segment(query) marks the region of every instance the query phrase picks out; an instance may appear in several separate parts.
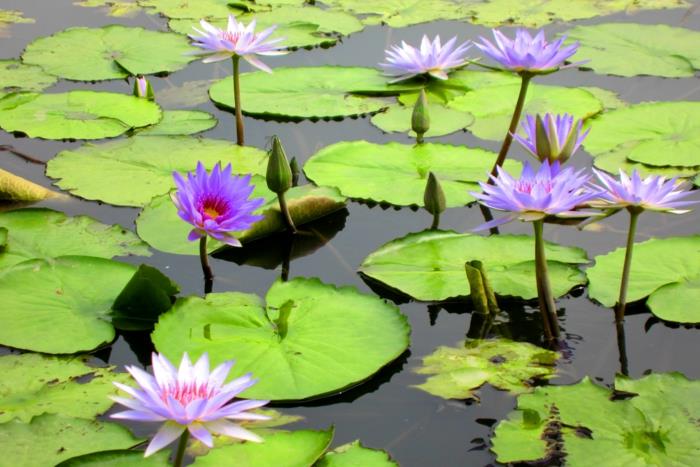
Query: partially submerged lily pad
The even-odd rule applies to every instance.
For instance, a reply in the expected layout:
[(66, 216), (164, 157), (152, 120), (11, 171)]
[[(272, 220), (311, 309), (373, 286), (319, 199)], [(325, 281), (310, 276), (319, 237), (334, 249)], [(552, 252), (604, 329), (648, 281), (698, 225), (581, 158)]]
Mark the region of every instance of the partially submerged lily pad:
[(133, 76), (177, 71), (196, 58), (191, 53), (194, 49), (189, 44), (187, 38), (177, 34), (155, 31), (137, 27), (127, 27), (119, 25), (109, 25), (101, 28), (73, 27), (59, 32), (51, 36), (38, 38), (27, 46), (22, 56), (22, 62), (41, 66), (46, 72), (66, 79), (86, 81), (117, 79)]
[[(311, 157), (304, 166), (305, 175), (317, 184), (336, 187), (347, 197), (388, 203), (400, 206), (419, 206), (423, 204), (423, 196), (429, 172), (433, 172), (441, 183), (448, 207), (463, 206), (475, 199), (468, 192), (480, 190), (477, 182), (486, 180), (496, 158), (494, 153), (481, 149), (435, 143), (427, 143), (419, 145), (406, 145), (394, 142), (376, 144), (361, 140), (336, 143), (322, 149)], [(511, 173), (518, 172), (520, 162), (507, 161), (505, 167)]]
[[(653, 314), (664, 320), (677, 322), (692, 323), (700, 323), (700, 312), (695, 304), (700, 297), (700, 236), (695, 236), (652, 239), (635, 245), (630, 274), (627, 296), (628, 303), (648, 297), (647, 304)], [(595, 266), (586, 270), (590, 281), (589, 296), (608, 307), (614, 306), (618, 298), (620, 279), (624, 259), (625, 249), (619, 248), (609, 253), (595, 257)]]
[(0, 100), (0, 127), (9, 132), (20, 132), (34, 138), (55, 139), (98, 139), (118, 136), (132, 129), (157, 123), (161, 118), (161, 111), (157, 104), (147, 100), (128, 95), (106, 92), (76, 90), (71, 92), (50, 94), (26, 93), (9, 94)]
[(438, 347), (434, 353), (423, 358), (423, 365), (415, 370), (419, 374), (431, 375), (426, 381), (416, 387), (434, 395), (447, 399), (479, 399), (476, 391), (485, 383), (514, 394), (519, 394), (532, 391), (533, 380), (552, 378), (555, 374), (555, 363), (560, 355), (556, 352), (541, 348), (526, 342), (517, 342), (505, 339), (473, 340), (456, 347)]
[[(572, 386), (548, 386), (536, 388), (533, 393), (519, 396), (517, 409), (507, 419), (496, 426), (492, 443), (498, 462), (505, 463), (563, 461), (566, 465), (577, 466), (661, 465), (694, 466), (700, 453), (700, 428), (697, 423), (698, 401), (700, 394), (700, 381), (688, 381), (681, 373), (650, 375), (636, 381), (620, 377), (616, 378), (616, 388), (638, 394), (630, 399), (613, 400), (611, 390), (597, 385), (587, 378)], [(677, 384), (682, 389), (676, 393)]]
[(49, 357), (31, 353), (17, 355), (0, 356), (0, 371), (3, 375), (3, 379), (0, 383), (0, 423), (5, 423), (14, 419), (27, 423), (34, 417), (44, 414), (58, 414), (71, 417), (90, 419), (107, 411), (114, 404), (107, 396), (116, 395), (116, 387), (112, 384), (115, 380), (126, 384), (129, 378), (125, 373), (117, 374), (112, 372), (113, 367), (100, 368), (88, 366), (82, 358)]
[(235, 173), (265, 174), (268, 156), (264, 151), (251, 147), (242, 147), (227, 141), (179, 136), (136, 136), (131, 138), (99, 144), (87, 144), (75, 150), (62, 151), (47, 164), (47, 176), (59, 179), (58, 186), (78, 196), (92, 200), (98, 200), (120, 206), (142, 206), (148, 203), (153, 197), (167, 193), (173, 188), (172, 171), (183, 173), (194, 171), (199, 160), (210, 171), (218, 161), (225, 165), (231, 161)]
[[(534, 237), (522, 235), (501, 235), (488, 237), (444, 231), (426, 231), (414, 233), (387, 243), (365, 258), (359, 269), (361, 274), (421, 301), (436, 301), (468, 295), (470, 291), (464, 267), (465, 262), (472, 260), (482, 261), (493, 289), (499, 295), (534, 299), (538, 296), (535, 282)], [(563, 246), (547, 242), (545, 246), (550, 278), (555, 296), (564, 295), (575, 286), (586, 284), (586, 278), (579, 266), (588, 262), (585, 251), (579, 248)]]
[(212, 115), (206, 112), (190, 110), (164, 110), (162, 120), (156, 124), (138, 131), (138, 134), (142, 136), (160, 136), (183, 135), (190, 135), (206, 131), (216, 126), (217, 122), (216, 118)]
[(56, 83), (57, 78), (43, 71), (42, 67), (25, 64), (18, 60), (10, 59), (0, 60), (0, 97), (12, 92), (27, 91), (41, 91), (51, 86)]
[(259, 383), (242, 393), (244, 397), (277, 400), (299, 400), (333, 393), (363, 381), (400, 355), (408, 346), (410, 329), (406, 319), (397, 308), (376, 297), (359, 293), (355, 288), (327, 285), (316, 279), (296, 278), (287, 282), (277, 282), (272, 285), (264, 301), (256, 295), (232, 292), (208, 294), (205, 299), (194, 297), (180, 299), (170, 311), (162, 315), (151, 337), (157, 349), (173, 360), (186, 351), (194, 358), (207, 351), (213, 364), (232, 359), (237, 360), (232, 372), (234, 377), (252, 371)]
[(0, 201), (7, 202), (35, 202), (47, 199), (56, 198), (62, 196), (61, 194), (48, 189), (19, 176), (13, 174), (0, 168)]
[(315, 465), (315, 467), (398, 467), (397, 463), (390, 459), (389, 455), (384, 451), (372, 449), (363, 446), (358, 439), (357, 440), (338, 447), (333, 450), (326, 453)]
[(150, 256), (149, 248), (132, 232), (117, 225), (106, 225), (86, 216), (69, 217), (63, 213), (44, 208), (33, 208), (4, 212), (0, 212), (0, 226), (9, 230), (7, 248), (0, 253), (0, 270), (29, 259), (48, 259), (59, 256), (70, 255), (82, 255), (109, 258), (128, 255)]

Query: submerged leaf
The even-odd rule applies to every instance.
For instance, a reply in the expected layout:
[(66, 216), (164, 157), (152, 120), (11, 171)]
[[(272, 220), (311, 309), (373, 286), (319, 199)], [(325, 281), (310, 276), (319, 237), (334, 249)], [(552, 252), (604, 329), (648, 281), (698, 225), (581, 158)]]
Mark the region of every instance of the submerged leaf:
[(12, 92), (27, 91), (41, 91), (51, 86), (56, 83), (57, 78), (44, 72), (41, 67), (32, 65), (25, 64), (18, 60), (10, 59), (0, 60), (0, 97)]
[(161, 121), (154, 125), (143, 129), (138, 130), (137, 134), (144, 136), (160, 136), (183, 135), (190, 135), (206, 131), (214, 127), (218, 123), (215, 117), (208, 113), (200, 111), (180, 110), (164, 110)]

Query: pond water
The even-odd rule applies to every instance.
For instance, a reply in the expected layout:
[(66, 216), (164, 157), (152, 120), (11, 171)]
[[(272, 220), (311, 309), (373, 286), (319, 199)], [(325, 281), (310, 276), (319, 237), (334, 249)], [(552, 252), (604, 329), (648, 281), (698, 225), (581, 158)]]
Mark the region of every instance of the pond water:
[[(470, 305), (466, 300), (437, 304), (409, 301), (398, 304), (412, 326), (410, 350), (368, 380), (338, 395), (300, 404), (271, 404), (283, 412), (305, 417), (290, 429), (335, 427), (334, 447), (359, 438), (366, 446), (387, 451), (401, 466), (495, 465), (488, 443), (493, 425), (515, 408), (515, 397), (487, 386), (479, 390), (480, 401), (468, 403), (436, 397), (411, 387), (426, 379), (412, 371), (440, 345), (454, 346), (463, 341), (470, 326)], [(370, 288), (356, 272), (365, 256), (390, 240), (428, 228), (432, 218), (423, 210), (384, 208), (350, 201), (346, 209), (314, 224), (330, 238), (314, 252), (290, 260), (289, 277), (318, 277), (327, 283), (354, 286), (364, 292), (393, 298), (388, 292)], [(612, 310), (589, 301), (585, 289), (578, 289), (558, 301), (566, 351), (550, 384), (572, 384), (586, 375), (609, 386), (621, 368)], [(697, 361), (698, 328), (665, 323), (653, 317), (643, 303), (629, 306), (625, 326), (629, 375), (635, 379), (650, 372), (681, 371), (690, 379), (700, 378), (700, 366)], [(334, 64), (373, 67), (383, 59), (385, 47), (403, 40), (415, 44), (423, 34), (475, 39), (488, 33), (488, 28), (459, 22), (436, 22), (397, 29), (373, 25), (328, 49), (300, 50), (286, 56), (266, 60), (271, 67)], [(22, 10), (37, 23), (10, 27), (11, 37), (2, 39), (2, 58), (17, 57), (35, 37), (49, 35), (71, 26), (99, 26), (115, 23), (166, 31), (165, 19), (143, 13), (129, 18), (110, 18), (99, 9), (74, 6), (71, 0), (34, 1), (1, 0), (1, 8)], [(409, 143), (407, 135), (383, 133), (364, 118), (330, 122), (283, 123), (245, 118), (247, 145), (268, 148), (271, 135), (279, 135), (289, 155), (303, 163), (321, 147), (343, 140), (394, 141)], [(668, 79), (654, 77), (616, 78), (573, 69), (537, 78), (537, 82), (570, 86), (597, 86), (614, 91), (626, 102), (700, 100), (700, 84), (696, 78)], [(210, 262), (216, 274), (213, 292), (238, 291), (263, 295), (281, 273), (281, 263), (273, 260), (267, 269), (213, 257)], [(628, 217), (620, 215), (602, 222), (596, 232), (580, 232), (574, 228), (546, 225), (547, 240), (584, 248), (590, 257), (624, 246)], [(129, 257), (119, 259), (136, 265), (145, 262), (161, 270), (182, 287), (181, 296), (202, 294), (202, 279), (198, 257), (165, 254), (154, 250), (150, 258)], [(39, 203), (72, 215), (85, 214), (108, 224), (119, 224), (132, 230), (139, 211), (73, 198), (69, 201)], [(641, 217), (637, 239), (696, 234), (700, 223), (700, 210), (681, 216), (646, 214)], [(122, 333), (112, 345), (94, 352), (97, 358), (118, 366), (147, 361), (152, 348), (147, 333)], [(700, 30), (700, 15), (679, 9), (612, 16), (580, 21), (575, 24), (610, 22), (660, 23)], [(230, 74), (229, 62), (209, 66), (198, 61), (166, 78), (151, 78), (156, 96), (189, 81), (220, 78)], [(79, 147), (81, 143), (33, 139), (0, 132), (0, 141), (46, 162), (63, 149)], [(537, 304), (503, 303), (524, 316), (511, 326), (513, 338), (542, 345)], [(51, 186), (52, 180), (44, 176), (44, 168), (3, 151), (0, 155), (0, 167), (44, 186)], [(465, 233), (484, 221), (477, 206), (448, 209), (441, 221), (441, 228)], [(220, 123), (204, 136), (231, 140), (234, 136), (233, 114), (221, 111), (209, 101), (194, 108), (214, 114)], [(89, 83), (60, 80), (51, 90), (93, 89), (130, 94), (130, 84), (119, 80)], [(479, 140), (467, 132), (460, 132), (434, 140), (497, 151), (501, 142)], [(283, 248), (277, 238), (256, 246), (277, 258)], [(501, 232), (531, 234), (530, 225), (515, 222), (502, 227)], [(572, 162), (579, 167), (591, 166), (591, 157), (580, 149)], [(525, 151), (514, 144), (509, 157), (527, 161)], [(550, 34), (566, 30), (570, 26), (559, 24), (544, 28)], [(136, 434), (149, 434), (148, 428), (133, 424)]]

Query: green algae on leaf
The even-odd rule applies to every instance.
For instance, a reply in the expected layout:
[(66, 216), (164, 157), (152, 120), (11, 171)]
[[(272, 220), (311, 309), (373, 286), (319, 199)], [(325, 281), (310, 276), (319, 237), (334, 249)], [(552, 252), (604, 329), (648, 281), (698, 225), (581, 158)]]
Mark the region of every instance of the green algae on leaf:
[(533, 379), (548, 379), (555, 375), (555, 363), (560, 355), (556, 352), (541, 348), (526, 342), (517, 342), (505, 339), (472, 340), (456, 347), (438, 347), (435, 352), (423, 358), (422, 366), (414, 370), (419, 374), (430, 375), (426, 381), (416, 387), (434, 395), (447, 399), (479, 399), (476, 391), (485, 383), (514, 394), (518, 394), (531, 391)]
[[(421, 301), (436, 301), (469, 295), (469, 287), (464, 268), (465, 262), (472, 260), (482, 261), (494, 292), (499, 295), (533, 299), (538, 296), (535, 281), (534, 238), (526, 235), (501, 235), (488, 237), (444, 231), (425, 231), (414, 233), (387, 243), (364, 259), (359, 270), (361, 274)], [(545, 248), (549, 271), (555, 297), (563, 295), (577, 285), (585, 285), (586, 279), (579, 266), (588, 262), (585, 251), (579, 248), (567, 247), (547, 242)]]
[(120, 206), (145, 206), (153, 197), (168, 193), (174, 186), (172, 171), (183, 173), (191, 172), (200, 160), (209, 171), (218, 161), (223, 164), (232, 163), (234, 173), (264, 174), (267, 166), (267, 154), (262, 150), (252, 147), (242, 147), (227, 141), (180, 136), (136, 136), (127, 139), (97, 144), (87, 144), (77, 149), (62, 151), (47, 164), (47, 175), (60, 180), (55, 183), (63, 189), (86, 199), (97, 200)]
[(9, 94), (0, 100), (0, 127), (9, 132), (20, 132), (34, 138), (55, 139), (98, 139), (118, 136), (132, 129), (158, 123), (162, 115), (159, 106), (153, 102), (128, 95), (106, 92), (76, 90), (71, 92), (50, 94), (26, 93)]
[(0, 60), (0, 97), (13, 92), (26, 91), (41, 91), (55, 84), (57, 80), (55, 76), (48, 74), (39, 66), (25, 64), (18, 60), (10, 59)]
[(116, 395), (117, 389), (112, 383), (116, 381), (127, 384), (129, 377), (124, 373), (119, 374), (111, 372), (115, 367), (106, 367), (100, 368), (87, 365), (85, 359), (80, 357), (53, 357), (30, 353), (0, 356), (0, 368), (3, 378), (0, 382), (0, 424), (16, 419), (23, 422), (28, 423), (35, 417), (46, 413), (86, 419), (91, 419), (107, 411), (113, 403), (108, 396)]
[(218, 122), (214, 116), (206, 112), (191, 110), (164, 110), (161, 121), (152, 126), (138, 130), (137, 134), (144, 136), (161, 136), (184, 135), (190, 135), (206, 131), (214, 127)]
[(700, 52), (695, 45), (700, 41), (700, 32), (661, 24), (609, 23), (575, 27), (565, 33), (570, 41), (579, 41), (577, 56), (591, 60), (581, 66), (599, 73), (628, 77), (640, 75), (649, 75), (673, 78), (693, 77), (696, 70), (700, 69)]
[(44, 208), (30, 208), (4, 212), (0, 212), (0, 226), (9, 230), (7, 248), (0, 253), (0, 270), (29, 259), (47, 259), (59, 256), (72, 255), (81, 255), (108, 258), (130, 255), (149, 256), (148, 246), (132, 232), (117, 225), (106, 225), (86, 216), (71, 217), (59, 212)]
[(39, 38), (27, 46), (22, 56), (22, 62), (41, 66), (46, 72), (66, 79), (82, 81), (93, 81), (125, 78), (131, 76), (178, 71), (196, 58), (190, 52), (194, 51), (185, 37), (177, 34), (149, 30), (138, 27), (127, 27), (119, 25), (110, 25), (100, 28), (74, 27), (59, 32), (51, 36)]
[[(342, 194), (347, 197), (388, 203), (400, 206), (422, 206), (428, 172), (433, 172), (439, 180), (444, 191), (448, 208), (462, 206), (475, 200), (468, 192), (480, 190), (477, 181), (485, 181), (496, 157), (494, 153), (482, 149), (436, 143), (428, 143), (417, 145), (407, 145), (394, 142), (378, 144), (360, 140), (336, 143), (322, 149), (311, 157), (304, 166), (306, 176), (319, 185), (337, 187)], [(511, 173), (518, 171), (520, 163), (507, 160), (505, 167)]]
[(170, 466), (168, 460), (170, 453), (166, 450), (160, 451), (146, 458), (142, 451), (132, 450), (110, 450), (81, 455), (67, 460), (56, 465), (56, 467), (166, 467)]
[(359, 440), (357, 440), (338, 447), (331, 451), (329, 451), (313, 466), (318, 467), (398, 467), (397, 463), (390, 459), (389, 455), (384, 451), (367, 448), (361, 444)]
[[(631, 302), (648, 297), (647, 304), (653, 314), (662, 319), (675, 322), (696, 323), (700, 322), (700, 313), (696, 304), (700, 296), (700, 236), (695, 236), (652, 239), (635, 245), (629, 281), (627, 300)], [(625, 248), (619, 248), (611, 252), (595, 257), (595, 265), (587, 270), (589, 281), (589, 296), (606, 306), (614, 306), (618, 297), (620, 278), (625, 252)]]
[(407, 320), (396, 307), (374, 296), (359, 293), (355, 288), (327, 285), (316, 279), (295, 278), (287, 282), (275, 281), (264, 300), (253, 294), (233, 292), (208, 294), (205, 298), (189, 297), (178, 300), (172, 309), (161, 317), (152, 335), (152, 339), (158, 351), (171, 358), (187, 351), (193, 359), (207, 351), (213, 365), (235, 358), (232, 378), (252, 371), (259, 383), (242, 393), (244, 397), (277, 400), (300, 400), (334, 393), (366, 379), (400, 355), (408, 347), (410, 330)]

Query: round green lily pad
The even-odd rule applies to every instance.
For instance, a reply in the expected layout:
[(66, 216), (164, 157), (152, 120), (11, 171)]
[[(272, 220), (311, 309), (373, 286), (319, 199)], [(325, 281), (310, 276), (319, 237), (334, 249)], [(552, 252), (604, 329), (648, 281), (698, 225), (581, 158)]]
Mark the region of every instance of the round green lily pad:
[(217, 122), (216, 118), (212, 115), (206, 112), (189, 110), (164, 110), (162, 120), (155, 125), (139, 130), (138, 134), (142, 136), (159, 136), (182, 135), (190, 135), (206, 131), (216, 126)]
[[(304, 166), (306, 176), (319, 185), (337, 187), (344, 196), (388, 203), (400, 206), (421, 206), (429, 172), (434, 172), (443, 189), (448, 207), (463, 206), (475, 199), (468, 192), (479, 191), (478, 181), (485, 181), (496, 159), (496, 154), (482, 149), (434, 143), (427, 143), (419, 145), (407, 145), (394, 142), (379, 144), (362, 141), (352, 141), (333, 144), (322, 149), (311, 157)], [(520, 163), (508, 160), (504, 166), (510, 173), (519, 172)]]
[(112, 304), (137, 270), (134, 266), (105, 259), (85, 256), (65, 256), (50, 260), (29, 260), (2, 271), (0, 278), (0, 302), (4, 304), (0, 316), (0, 344), (12, 347), (46, 353), (70, 353), (91, 350), (112, 340), (115, 334), (109, 314)]
[(100, 139), (118, 136), (132, 129), (157, 123), (161, 118), (161, 109), (154, 102), (128, 95), (106, 92), (84, 91), (77, 90), (64, 93), (49, 94), (23, 93), (9, 95), (0, 100), (0, 127), (6, 131), (24, 133), (33, 138), (56, 139)]
[[(365, 258), (360, 267), (360, 273), (419, 300), (434, 301), (469, 295), (469, 286), (464, 267), (465, 262), (472, 260), (482, 261), (494, 292), (499, 295), (534, 299), (538, 296), (535, 282), (534, 237), (522, 235), (500, 235), (488, 237), (444, 231), (426, 231), (414, 233), (387, 243)], [(586, 278), (578, 266), (588, 262), (585, 251), (579, 248), (568, 247), (546, 242), (545, 247), (550, 279), (555, 297), (564, 295), (575, 286), (586, 284)]]
[(290, 281), (273, 283), (264, 301), (256, 295), (240, 293), (216, 293), (207, 295), (206, 299), (190, 297), (179, 300), (170, 311), (162, 315), (152, 335), (156, 348), (171, 359), (179, 358), (185, 350), (194, 358), (207, 351), (213, 364), (232, 359), (237, 360), (232, 372), (234, 377), (250, 372), (259, 380), (257, 384), (244, 392), (243, 397), (276, 400), (299, 400), (333, 393), (363, 381), (400, 355), (408, 346), (410, 329), (406, 319), (396, 307), (374, 296), (362, 294), (352, 287), (338, 288), (315, 279), (296, 278)]
[[(593, 160), (593, 164), (598, 168), (617, 175), (620, 169), (631, 174), (633, 170), (637, 170), (641, 176), (645, 177), (649, 175), (660, 175), (668, 178), (675, 177), (683, 178), (692, 177), (700, 172), (700, 166), (692, 167), (656, 166), (648, 165), (633, 161), (627, 158), (628, 148), (629, 145), (621, 145), (615, 149), (597, 156)], [(635, 145), (634, 141), (631, 145)]]
[(471, 5), (455, 0), (399, 0), (376, 2), (368, 2), (364, 0), (323, 0), (333, 9), (339, 11), (348, 11), (362, 18), (363, 23), (370, 25), (385, 24), (393, 28), (400, 28), (421, 23), (443, 20), (458, 20), (468, 18), (471, 14)]
[(674, 166), (679, 167), (691, 167), (700, 166), (700, 102), (672, 102), (643, 103), (612, 111), (590, 121), (591, 131), (584, 143), (584, 148), (594, 156), (602, 155), (612, 150), (623, 149), (626, 157), (632, 161), (658, 167)]
[[(425, 137), (433, 137), (447, 135), (465, 129), (475, 121), (475, 117), (469, 113), (455, 110), (447, 107), (439, 103), (430, 102), (428, 106), (428, 112), (430, 119), (430, 129), (425, 133)], [(414, 107), (397, 104), (392, 104), (383, 112), (376, 114), (371, 118), (371, 122), (383, 131), (388, 132), (400, 132), (415, 136), (411, 128), (411, 119)]]
[[(627, 296), (628, 303), (648, 297), (647, 304), (653, 314), (664, 320), (687, 323), (700, 323), (700, 312), (694, 303), (700, 296), (700, 236), (690, 236), (650, 240), (636, 244), (633, 253)], [(589, 297), (611, 308), (617, 302), (625, 252), (625, 248), (619, 248), (607, 254), (595, 257), (595, 265), (587, 270), (589, 281)]]
[(165, 449), (145, 458), (143, 451), (125, 450), (114, 450), (91, 453), (75, 457), (67, 460), (57, 465), (56, 467), (167, 467), (171, 465), (168, 460), (170, 453)]
[(242, 147), (224, 140), (202, 139), (185, 136), (136, 136), (131, 138), (99, 144), (87, 144), (75, 150), (62, 151), (47, 164), (47, 175), (60, 180), (55, 183), (61, 188), (86, 199), (97, 200), (120, 206), (142, 206), (148, 203), (153, 197), (167, 193), (174, 188), (173, 171), (182, 173), (193, 172), (200, 160), (209, 171), (218, 161), (225, 165), (230, 162), (235, 173), (265, 174), (268, 156), (264, 151), (251, 147)]
[(0, 213), (0, 227), (8, 228), (8, 246), (0, 252), (0, 270), (20, 262), (33, 258), (48, 259), (54, 257), (68, 255), (82, 255), (109, 258), (128, 255), (149, 256), (148, 246), (133, 233), (117, 225), (108, 226), (86, 216), (69, 217), (63, 213), (44, 208), (28, 208)]
[(147, 8), (146, 12), (160, 14), (168, 18), (181, 18), (198, 19), (202, 18), (208, 20), (212, 18), (225, 18), (230, 14), (236, 14), (239, 12), (230, 7), (231, 0), (198, 0), (193, 2), (189, 1), (184, 2), (181, 0), (136, 0), (141, 7)]
[(191, 54), (195, 49), (189, 45), (187, 38), (177, 34), (155, 31), (137, 27), (127, 27), (119, 25), (109, 25), (101, 28), (74, 27), (59, 32), (51, 36), (38, 38), (27, 46), (22, 56), (23, 63), (41, 66), (48, 73), (67, 79), (85, 81), (116, 79), (139, 75), (176, 71), (185, 67), (188, 63), (196, 58)]
[(9, 93), (21, 91), (41, 91), (55, 84), (57, 80), (55, 76), (45, 73), (41, 67), (22, 63), (18, 60), (10, 59), (0, 60), (0, 97)]

